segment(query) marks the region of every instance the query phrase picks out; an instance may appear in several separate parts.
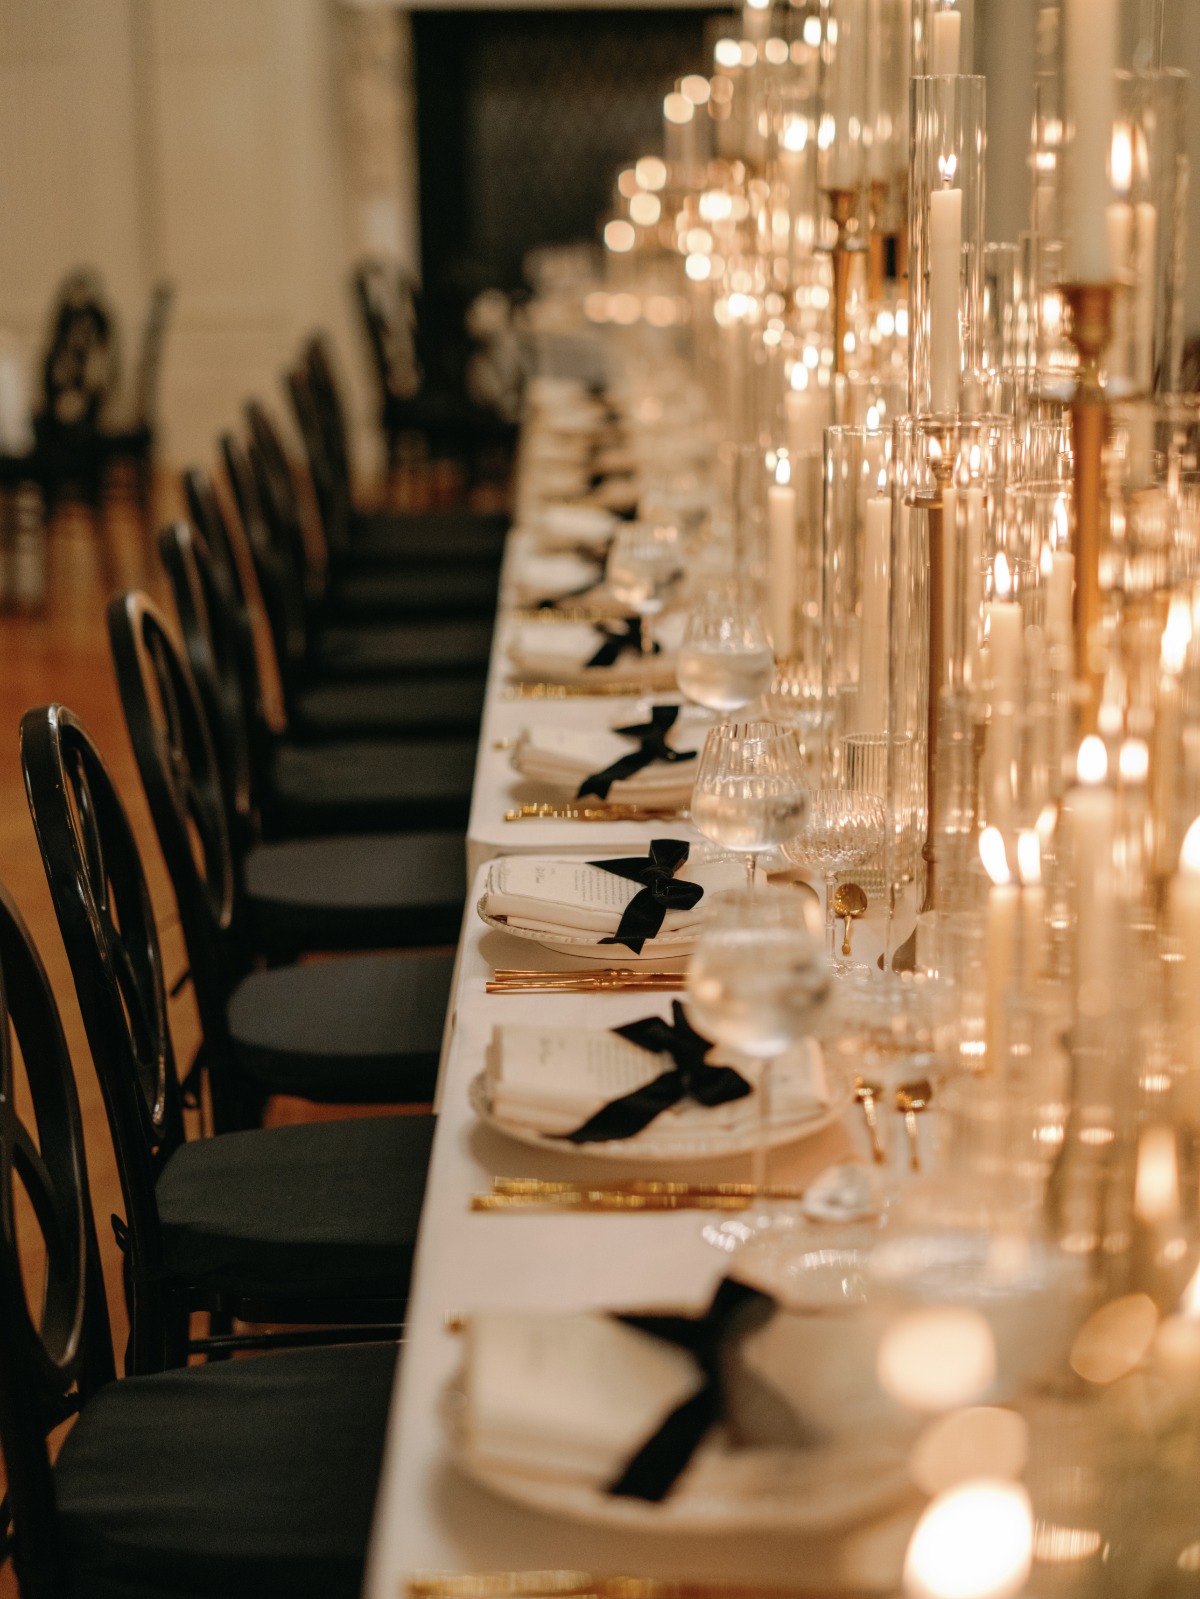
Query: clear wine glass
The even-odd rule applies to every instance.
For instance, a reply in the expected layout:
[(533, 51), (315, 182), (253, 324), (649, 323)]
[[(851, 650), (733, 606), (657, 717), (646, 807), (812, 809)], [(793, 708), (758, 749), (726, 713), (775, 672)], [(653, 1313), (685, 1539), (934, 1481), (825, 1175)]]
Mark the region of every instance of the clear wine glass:
[(825, 880), (826, 927), (829, 955), (837, 971), (863, 970), (862, 963), (851, 963), (839, 957), (836, 944), (836, 874), (866, 865), (881, 851), (884, 835), (884, 808), (877, 795), (845, 789), (822, 789), (812, 793), (809, 807), (797, 833), (783, 844), (784, 852), (793, 863), (822, 870)]
[[(718, 896), (710, 919), (697, 941), (689, 962), (685, 1007), (695, 1029), (716, 1043), (761, 1063), (757, 1080), (758, 1113), (752, 1180), (760, 1191), (765, 1187), (772, 1128), (772, 1067), (781, 1055), (812, 1033), (830, 992), (829, 972), (801, 899), (791, 894), (741, 892)], [(754, 1227), (770, 1224), (769, 1213), (752, 1220)]]
[(672, 590), (684, 575), (685, 566), (683, 542), (678, 529), (674, 525), (633, 522), (619, 527), (609, 548), (606, 570), (606, 583), (615, 600), (635, 613), (641, 620), (641, 646), (647, 693), (652, 687), (651, 659), (653, 652), (652, 620), (663, 609)]
[(712, 711), (726, 714), (742, 709), (761, 698), (770, 685), (775, 663), (760, 611), (734, 595), (724, 599), (713, 596), (690, 614), (678, 654), (676, 675), (679, 688), (689, 700)]
[(766, 721), (720, 724), (709, 731), (699, 760), (691, 805), (691, 821), (710, 841), (746, 856), (747, 888), (755, 886), (757, 856), (796, 836), (805, 821), (809, 799), (802, 756), (794, 731)]

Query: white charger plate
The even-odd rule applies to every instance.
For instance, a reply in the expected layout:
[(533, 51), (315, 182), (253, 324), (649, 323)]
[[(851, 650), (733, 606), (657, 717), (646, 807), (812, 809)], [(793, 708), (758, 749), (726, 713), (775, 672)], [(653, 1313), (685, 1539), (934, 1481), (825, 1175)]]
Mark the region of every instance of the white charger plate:
[(767, 1532), (814, 1533), (844, 1529), (879, 1515), (902, 1499), (909, 1487), (904, 1443), (863, 1437), (805, 1450), (771, 1449), (729, 1450), (718, 1431), (708, 1435), (670, 1496), (660, 1504), (606, 1494), (597, 1484), (532, 1475), (515, 1464), (478, 1458), (467, 1446), (461, 1422), (464, 1399), (460, 1376), (444, 1390), (442, 1412), (455, 1465), (471, 1481), (508, 1501), (567, 1520), (620, 1531), (671, 1534), (758, 1534)]
[[(480, 1120), (513, 1141), (545, 1151), (611, 1162), (649, 1159), (656, 1162), (693, 1162), (752, 1154), (759, 1141), (755, 1125), (732, 1134), (718, 1130), (704, 1131), (692, 1119), (685, 1123), (667, 1111), (633, 1138), (574, 1145), (531, 1128), (507, 1122), (495, 1114), (487, 1091), (486, 1072), (479, 1072), (468, 1085), (470, 1106)], [(853, 1102), (853, 1088), (845, 1072), (826, 1066), (830, 1101), (808, 1116), (772, 1120), (768, 1143), (771, 1149), (810, 1138), (840, 1120)]]
[(485, 910), (486, 896), (482, 896), (477, 903), (477, 913), (488, 927), (537, 944), (554, 952), (582, 961), (614, 966), (669, 970), (690, 955), (699, 936), (699, 932), (676, 938), (658, 937), (647, 941), (638, 955), (623, 944), (603, 944), (598, 941), (603, 935), (561, 934), (510, 925), (506, 918), (487, 914)]

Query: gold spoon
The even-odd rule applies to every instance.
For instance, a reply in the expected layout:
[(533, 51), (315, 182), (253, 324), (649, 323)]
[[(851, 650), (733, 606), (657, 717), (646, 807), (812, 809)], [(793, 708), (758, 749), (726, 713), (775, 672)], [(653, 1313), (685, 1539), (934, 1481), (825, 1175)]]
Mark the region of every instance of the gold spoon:
[(855, 1081), (855, 1100), (862, 1107), (870, 1138), (872, 1155), (875, 1164), (884, 1164), (887, 1159), (879, 1138), (876, 1108), (876, 1096), (882, 1092), (882, 1085), (857, 1077)]
[(896, 1090), (896, 1109), (903, 1114), (910, 1147), (910, 1169), (914, 1172), (921, 1171), (917, 1120), (917, 1115), (926, 1109), (932, 1096), (932, 1086), (928, 1079), (921, 1078), (898, 1086)]
[(851, 955), (851, 939), (853, 922), (865, 914), (868, 907), (867, 895), (861, 887), (853, 882), (839, 885), (835, 893), (834, 900), (834, 915), (845, 919), (844, 940), (841, 951), (844, 958)]

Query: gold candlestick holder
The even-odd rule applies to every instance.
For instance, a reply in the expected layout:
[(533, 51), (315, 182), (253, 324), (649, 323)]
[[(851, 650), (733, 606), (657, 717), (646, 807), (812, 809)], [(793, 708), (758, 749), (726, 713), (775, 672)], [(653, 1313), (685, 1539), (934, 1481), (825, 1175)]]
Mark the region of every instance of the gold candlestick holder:
[(1112, 336), (1114, 287), (1110, 282), (1065, 284), (1063, 291), (1068, 311), (1067, 332), (1079, 358), (1077, 382), (1071, 405), (1072, 438), (1074, 459), (1075, 561), (1074, 621), (1076, 681), (1079, 687), (1081, 728), (1084, 733), (1094, 730), (1104, 674), (1096, 659), (1097, 633), (1101, 617), (1100, 554), (1104, 520), (1104, 453), (1110, 430), (1109, 406), (1101, 378), (1101, 363)]
[(831, 206), (832, 216), (837, 228), (837, 237), (833, 251), (834, 295), (834, 374), (838, 375), (844, 372), (850, 276), (853, 253), (853, 239), (858, 207), (858, 191), (853, 188), (832, 188), (826, 191)]

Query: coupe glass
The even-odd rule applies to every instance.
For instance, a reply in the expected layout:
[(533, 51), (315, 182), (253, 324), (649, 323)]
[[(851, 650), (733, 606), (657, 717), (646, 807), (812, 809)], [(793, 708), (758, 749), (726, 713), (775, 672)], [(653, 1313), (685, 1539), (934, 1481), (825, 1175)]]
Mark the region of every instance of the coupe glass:
[(690, 958), (685, 1006), (695, 1029), (718, 1044), (761, 1062), (757, 1085), (759, 1117), (752, 1180), (760, 1190), (765, 1184), (771, 1133), (771, 1066), (782, 1054), (812, 1033), (830, 991), (828, 968), (821, 958), (819, 942), (806, 920), (804, 900), (789, 893), (751, 893), (746, 891), (720, 896)]
[(615, 600), (635, 613), (641, 619), (641, 645), (649, 689), (649, 663), (653, 652), (652, 619), (663, 609), (672, 590), (684, 575), (684, 547), (676, 526), (635, 522), (622, 525), (612, 540), (607, 557), (606, 583)]
[(677, 658), (677, 682), (687, 699), (714, 712), (727, 714), (742, 709), (760, 698), (770, 685), (774, 668), (774, 658), (759, 610), (734, 597), (725, 600), (714, 597), (690, 614)]
[(796, 835), (784, 843), (784, 852), (793, 863), (822, 870), (825, 880), (826, 932), (830, 957), (835, 967), (843, 971), (862, 969), (862, 963), (847, 963), (839, 958), (836, 945), (835, 889), (837, 873), (866, 865), (881, 851), (884, 837), (884, 813), (882, 801), (875, 795), (843, 789), (822, 789), (813, 793), (807, 813)]
[(794, 731), (766, 721), (721, 724), (709, 731), (698, 765), (691, 805), (692, 822), (713, 843), (745, 855), (748, 888), (755, 887), (757, 855), (778, 847), (797, 834), (804, 822), (809, 800), (802, 755)]

